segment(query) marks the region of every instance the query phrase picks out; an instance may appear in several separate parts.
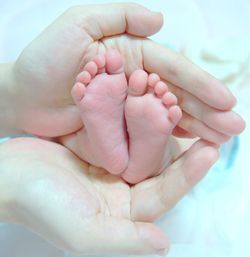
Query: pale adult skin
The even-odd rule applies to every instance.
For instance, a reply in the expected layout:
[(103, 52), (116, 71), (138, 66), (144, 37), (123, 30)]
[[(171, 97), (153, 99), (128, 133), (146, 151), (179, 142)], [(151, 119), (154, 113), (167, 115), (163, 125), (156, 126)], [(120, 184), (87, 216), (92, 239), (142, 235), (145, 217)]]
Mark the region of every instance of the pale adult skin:
[(159, 176), (147, 180), (131, 187), (120, 179), (111, 175), (103, 170), (92, 167), (83, 162), (63, 146), (44, 140), (32, 138), (21, 138), (11, 140), (0, 145), (0, 222), (4, 222), (20, 224), (37, 233), (58, 247), (71, 253), (84, 255), (97, 254), (162, 254), (169, 250), (169, 242), (165, 235), (153, 222), (176, 204), (205, 174), (218, 157), (218, 151), (216, 147), (201, 140), (196, 143), (185, 153)]
[(1, 111), (0, 115), (1, 125), (0, 135), (23, 133), (23, 132), (35, 134), (40, 136), (55, 137), (73, 133), (80, 129), (82, 125), (77, 108), (74, 104), (70, 94), (76, 76), (81, 70), (86, 62), (90, 60), (99, 53), (103, 53), (109, 48), (116, 48), (121, 52), (124, 58), (126, 75), (128, 75), (135, 69), (142, 68), (149, 72), (158, 73), (168, 84), (170, 89), (177, 96), (184, 115), (174, 133), (180, 136), (197, 136), (218, 144), (226, 141), (233, 135), (240, 133), (244, 128), (244, 123), (240, 117), (229, 110), (235, 105), (235, 97), (216, 79), (200, 69), (182, 56), (145, 38), (159, 31), (163, 23), (163, 18), (161, 14), (152, 12), (137, 4), (125, 3), (118, 4), (94, 5), (73, 7), (67, 11), (45, 30), (24, 50), (16, 62), (0, 66), (0, 103)]

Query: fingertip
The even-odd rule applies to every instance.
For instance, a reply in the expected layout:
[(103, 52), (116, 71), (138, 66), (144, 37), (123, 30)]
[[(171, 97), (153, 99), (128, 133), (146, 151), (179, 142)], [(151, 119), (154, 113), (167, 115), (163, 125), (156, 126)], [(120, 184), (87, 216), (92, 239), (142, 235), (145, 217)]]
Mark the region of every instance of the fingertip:
[(127, 25), (127, 29), (126, 29), (129, 34), (140, 36), (149, 36), (154, 34), (159, 31), (163, 24), (163, 16), (162, 14), (158, 12), (154, 12), (146, 8), (141, 6), (138, 6), (133, 9), (129, 8), (126, 13)]
[(164, 17), (163, 13), (159, 12), (154, 12), (156, 11), (152, 12), (155, 17), (157, 21), (157, 23), (155, 23), (159, 26), (159, 30), (163, 25), (164, 21)]
[(240, 134), (245, 130), (246, 126), (246, 122), (242, 117), (237, 114), (238, 116), (239, 121), (238, 122), (238, 134)]
[(186, 168), (185, 175), (187, 181), (190, 186), (192, 186), (198, 183), (207, 173), (212, 166), (219, 158), (219, 151), (218, 146), (211, 143), (203, 140), (199, 140), (192, 146), (190, 150), (187, 151), (187, 158), (185, 164)]
[(226, 110), (231, 110), (236, 104), (237, 103), (237, 99), (223, 82), (213, 77), (213, 82), (212, 80), (211, 84), (213, 87), (214, 88), (218, 88), (216, 89), (221, 91), (213, 91), (213, 94), (210, 94), (218, 97), (215, 97), (217, 103), (213, 106), (221, 110), (228, 111)]
[(230, 136), (232, 136), (240, 134), (245, 130), (246, 124), (245, 120), (237, 113), (233, 111), (225, 113), (228, 115), (227, 118), (227, 124), (226, 121), (223, 123), (227, 125), (227, 130), (226, 132), (222, 131), (223, 134), (223, 132)]
[(136, 226), (138, 233), (139, 238), (147, 245), (148, 245), (154, 249), (156, 253), (164, 251), (168, 251), (169, 247), (170, 244), (168, 239), (161, 229), (159, 228), (154, 224), (150, 223), (136, 222)]

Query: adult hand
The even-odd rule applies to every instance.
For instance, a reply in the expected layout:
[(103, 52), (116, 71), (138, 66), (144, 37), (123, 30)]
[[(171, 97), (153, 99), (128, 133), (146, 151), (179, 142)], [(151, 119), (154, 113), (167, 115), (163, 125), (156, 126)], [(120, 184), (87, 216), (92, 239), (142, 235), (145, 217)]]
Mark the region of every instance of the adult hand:
[(149, 72), (158, 73), (168, 84), (170, 88), (177, 96), (184, 115), (175, 132), (179, 136), (194, 135), (218, 143), (224, 142), (232, 135), (240, 133), (244, 127), (244, 123), (240, 117), (229, 110), (235, 105), (235, 100), (231, 93), (217, 80), (180, 55), (145, 38), (155, 33), (161, 28), (163, 21), (162, 14), (152, 12), (143, 7), (136, 4), (120, 4), (78, 6), (71, 8), (62, 15), (25, 49), (15, 64), (13, 70), (13, 75), (16, 86), (13, 91), (16, 95), (14, 102), (17, 106), (16, 113), (18, 127), (27, 132), (42, 136), (54, 137), (72, 133), (80, 129), (82, 125), (79, 117), (78, 110), (74, 104), (70, 94), (76, 76), (81, 70), (87, 61), (91, 60), (96, 54), (105, 52), (109, 48), (116, 48), (121, 52), (124, 58), (126, 75), (129, 75), (135, 69), (142, 68)]
[(152, 222), (174, 206), (178, 200), (190, 190), (205, 174), (218, 157), (218, 150), (204, 141), (198, 141), (185, 153), (159, 176), (147, 180), (132, 187), (103, 170), (92, 167), (83, 162), (63, 146), (39, 139), (29, 138), (20, 138), (8, 141), (0, 146), (0, 221), (20, 224), (34, 231), (60, 248), (73, 253), (90, 255), (99, 253), (146, 254), (161, 254), (169, 248), (168, 240), (161, 230)]

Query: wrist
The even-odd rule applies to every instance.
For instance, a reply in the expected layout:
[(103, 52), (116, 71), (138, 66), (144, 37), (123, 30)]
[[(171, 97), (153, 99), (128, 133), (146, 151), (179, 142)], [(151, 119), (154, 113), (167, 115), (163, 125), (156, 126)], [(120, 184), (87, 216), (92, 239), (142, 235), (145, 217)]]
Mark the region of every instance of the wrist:
[(17, 113), (18, 107), (16, 106), (17, 104), (17, 99), (15, 90), (15, 86), (13, 72), (13, 63), (10, 63), (6, 64), (1, 64), (0, 67), (0, 137), (11, 135), (19, 134), (23, 132), (18, 128), (17, 123)]

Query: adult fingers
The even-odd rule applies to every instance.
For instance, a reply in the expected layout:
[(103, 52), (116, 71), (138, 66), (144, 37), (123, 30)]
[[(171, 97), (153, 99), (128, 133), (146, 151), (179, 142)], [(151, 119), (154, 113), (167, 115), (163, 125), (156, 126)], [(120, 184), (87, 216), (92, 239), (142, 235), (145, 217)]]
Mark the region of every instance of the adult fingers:
[(204, 177), (209, 169), (215, 162), (218, 158), (218, 150), (216, 146), (202, 140), (199, 140), (191, 146), (191, 148), (185, 152), (182, 156), (163, 172), (160, 176), (149, 179), (136, 185), (135, 186), (132, 191), (131, 213), (133, 220), (152, 221), (158, 218), (171, 208), (189, 191)]
[[(202, 122), (210, 128), (214, 129), (214, 130), (219, 132), (230, 136), (239, 134), (243, 131), (245, 127), (245, 123), (243, 119), (236, 113), (232, 111), (222, 111), (214, 108), (205, 104), (200, 100), (193, 95), (177, 87), (170, 83), (168, 83), (168, 86), (171, 92), (172, 92), (176, 95), (178, 99), (178, 103), (182, 109), (185, 113), (189, 114), (189, 117), (192, 117), (192, 120), (196, 119)], [(185, 119), (185, 115), (183, 118)]]
[(148, 40), (144, 40), (142, 43), (142, 49), (144, 61), (144, 68), (149, 72), (155, 72), (159, 74), (162, 78), (172, 83), (185, 91), (187, 91), (196, 97), (200, 99), (201, 102), (220, 110), (229, 110), (234, 106), (236, 101), (234, 97), (226, 87), (219, 81), (192, 63), (184, 57), (176, 53), (171, 50), (157, 44), (152, 41)]
[[(167, 238), (161, 230), (155, 225), (150, 223), (136, 222), (123, 218), (107, 216), (100, 212), (99, 202), (92, 195), (80, 181), (80, 177), (74, 176), (70, 173), (64, 172), (62, 167), (53, 167), (48, 163), (36, 160), (32, 166), (32, 170), (38, 166), (39, 168), (36, 172), (40, 169), (46, 169), (48, 174), (39, 174), (39, 179), (30, 181), (21, 191), (18, 187), (20, 195), (18, 199), (18, 222), (50, 241), (59, 248), (78, 255), (111, 254), (158, 254), (168, 249), (169, 245)], [(57, 171), (58, 177), (54, 174), (49, 178), (50, 172)], [(75, 169), (79, 168), (76, 163)]]
[(132, 3), (115, 3), (117, 4), (94, 5), (89, 5), (73, 7), (69, 10), (69, 14), (78, 18), (78, 25), (86, 31), (94, 40), (98, 40), (104, 37), (126, 33), (136, 36), (144, 37), (152, 35), (159, 31), (163, 23), (163, 17), (160, 13), (151, 11), (144, 7), (138, 4)]
[[(209, 127), (201, 121), (189, 115), (183, 111), (182, 116), (182, 118), (178, 124), (177, 133), (179, 128), (180, 128), (185, 131), (187, 131), (192, 135), (196, 135), (196, 136), (213, 143), (220, 144), (227, 142), (231, 137), (222, 133), (219, 132)], [(174, 135), (178, 136), (178, 134), (174, 133)]]

